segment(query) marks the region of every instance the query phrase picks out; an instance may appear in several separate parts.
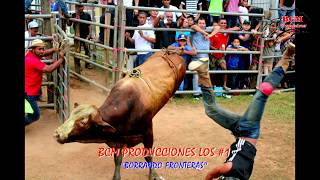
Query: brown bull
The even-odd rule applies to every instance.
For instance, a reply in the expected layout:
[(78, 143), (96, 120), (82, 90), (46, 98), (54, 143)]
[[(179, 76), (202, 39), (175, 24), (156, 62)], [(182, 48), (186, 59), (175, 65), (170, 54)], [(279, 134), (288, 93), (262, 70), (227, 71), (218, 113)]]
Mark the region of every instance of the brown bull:
[[(143, 64), (135, 69), (129, 74), (115, 84), (107, 98), (101, 107), (97, 108), (93, 105), (81, 105), (73, 110), (68, 120), (56, 130), (54, 135), (59, 143), (79, 142), (84, 143), (100, 143), (104, 142), (110, 147), (118, 149), (121, 152), (123, 147), (133, 147), (142, 142), (145, 148), (152, 148), (153, 144), (153, 137), (152, 120), (159, 110), (165, 105), (175, 92), (182, 81), (186, 70), (185, 64), (183, 58), (176, 53), (172, 53), (167, 50), (163, 50), (154, 54)], [(120, 174), (120, 170), (122, 159), (121, 153), (115, 156), (115, 169), (113, 179), (121, 179)], [(150, 167), (149, 175), (149, 179), (160, 179), (154, 169)], [(145, 160), (152, 163), (152, 156), (146, 156)]]

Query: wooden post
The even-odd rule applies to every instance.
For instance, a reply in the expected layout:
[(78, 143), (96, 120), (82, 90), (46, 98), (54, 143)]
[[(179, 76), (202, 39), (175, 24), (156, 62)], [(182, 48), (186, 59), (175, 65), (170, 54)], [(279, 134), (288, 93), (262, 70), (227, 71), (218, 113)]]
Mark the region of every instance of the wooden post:
[[(75, 72), (79, 74), (81, 74), (81, 66), (80, 59), (79, 59), (76, 57), (74, 57), (74, 62)], [(75, 26), (74, 25), (75, 29), (74, 29), (75, 31), (75, 36), (80, 37), (80, 23), (78, 22), (73, 22)], [(75, 51), (78, 53), (82, 52), (81, 51), (80, 40), (78, 40), (74, 39), (74, 43)], [(75, 8), (76, 16), (77, 17), (81, 18), (78, 16), (80, 16), (79, 11), (79, 7), (76, 4)]]
[[(110, 43), (110, 29), (106, 28), (104, 28), (104, 45), (108, 45), (109, 47)], [(105, 12), (105, 22), (103, 22), (107, 25), (110, 25), (111, 13), (107, 12)], [(108, 64), (109, 64), (110, 60), (109, 55), (110, 51), (108, 49), (104, 49), (105, 55), (105, 63)], [(108, 86), (109, 80), (112, 75), (112, 72), (111, 72), (107, 70), (106, 77), (106, 79), (105, 77), (107, 88)]]
[[(126, 10), (123, 5), (123, 0), (119, 0), (118, 3), (118, 12), (119, 16), (118, 21), (120, 26), (120, 30), (118, 32), (118, 37), (119, 37), (117, 45), (118, 49), (124, 49), (124, 40), (126, 20)], [(115, 84), (120, 78), (121, 72), (121, 62), (123, 61), (124, 53), (123, 51), (119, 51), (117, 54), (117, 59), (115, 64), (117, 68), (120, 71), (115, 71), (115, 78), (113, 83)]]
[[(52, 35), (52, 33), (51, 20), (47, 18), (44, 18), (43, 25), (43, 34), (46, 35)], [(47, 103), (49, 104), (54, 102), (54, 85), (48, 85), (47, 88)], [(41, 12), (44, 14), (50, 14), (50, 5), (49, 1), (41, 1)], [(47, 80), (49, 81), (53, 81), (53, 75), (50, 73), (48, 73), (47, 76)], [(51, 48), (52, 48), (52, 43), (48, 43), (48, 47)], [(52, 54), (49, 58), (51, 59), (52, 58)]]

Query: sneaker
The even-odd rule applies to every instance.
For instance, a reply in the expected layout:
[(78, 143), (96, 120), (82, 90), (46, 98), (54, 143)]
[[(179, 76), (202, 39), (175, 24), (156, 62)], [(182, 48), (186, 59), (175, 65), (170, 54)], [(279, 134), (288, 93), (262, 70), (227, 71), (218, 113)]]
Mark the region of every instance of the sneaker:
[(230, 91), (232, 89), (226, 86), (223, 86), (223, 89), (226, 91)]

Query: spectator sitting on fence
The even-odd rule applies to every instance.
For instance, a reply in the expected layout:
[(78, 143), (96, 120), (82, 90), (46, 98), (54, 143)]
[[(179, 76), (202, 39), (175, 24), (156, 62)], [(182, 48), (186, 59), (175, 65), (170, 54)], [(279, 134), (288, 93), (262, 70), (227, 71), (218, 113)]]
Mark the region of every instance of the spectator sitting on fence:
[[(175, 38), (175, 31), (156, 31), (156, 38), (158, 39), (155, 44), (155, 48), (158, 49), (166, 48), (170, 45), (176, 41)], [(164, 15), (162, 15), (158, 16), (156, 21), (159, 21), (157, 27), (164, 28), (177, 28), (177, 23), (173, 22), (173, 13), (171, 12), (167, 12), (166, 11), (165, 16), (167, 20), (165, 24), (164, 19)], [(159, 20), (160, 18), (160, 22)]]
[[(178, 8), (176, 6), (170, 5), (171, 0), (162, 0), (163, 6), (160, 8), (165, 9), (178, 10)], [(178, 17), (179, 17), (183, 14), (179, 12), (172, 12), (173, 16), (173, 22), (176, 22)], [(163, 15), (165, 15), (163, 14), (167, 11), (159, 11), (159, 12), (158, 16)], [(166, 24), (167, 19), (165, 17), (164, 21)]]
[(54, 62), (50, 65), (46, 65), (45, 63), (41, 61), (41, 58), (45, 56), (45, 48), (46, 44), (40, 39), (36, 39), (31, 42), (30, 50), (26, 52), (25, 59), (25, 98), (30, 104), (34, 112), (25, 116), (25, 126), (39, 119), (40, 117), (40, 111), (36, 101), (38, 98), (39, 94), (42, 84), (42, 79), (43, 73), (50, 73), (57, 69), (64, 60), (64, 51), (60, 51), (58, 60)]
[[(241, 54), (228, 54), (226, 55), (227, 69), (230, 70), (238, 70), (239, 68), (239, 62), (241, 58)], [(240, 45), (240, 43), (239, 39), (235, 38), (232, 43), (233, 44), (228, 45), (226, 49), (228, 51), (248, 51), (248, 49)], [(234, 89), (238, 88), (237, 81), (237, 76), (238, 74), (233, 73), (228, 75), (229, 83), (231, 88)]]
[[(223, 0), (210, 0), (209, 10), (207, 11), (212, 12), (223, 12)], [(214, 14), (210, 14), (210, 18), (211, 18), (210, 20), (212, 24), (216, 22), (217, 24), (219, 21), (219, 20), (222, 16), (221, 14), (217, 14), (213, 13)]]
[[(183, 0), (180, 2), (179, 9), (183, 10), (187, 10), (198, 11), (196, 10), (202, 11), (202, 0), (201, 2), (198, 0)], [(187, 18), (189, 16), (193, 16), (196, 22), (198, 20), (201, 14), (199, 13), (190, 13), (182, 12), (182, 17)]]
[[(248, 5), (248, 0), (240, 0), (239, 12), (241, 13), (248, 14), (249, 11), (247, 7)], [(245, 20), (248, 21), (249, 21), (249, 16), (239, 16), (240, 21), (241, 25), (242, 25)]]
[[(85, 40), (90, 40), (91, 38), (92, 28), (90, 24), (80, 23), (80, 38), (87, 39)], [(78, 12), (72, 14), (72, 18), (75, 18), (88, 21), (91, 21), (91, 16), (89, 13), (85, 12), (84, 11), (84, 6), (82, 5), (76, 5), (78, 8)], [(87, 45), (84, 41), (80, 41), (80, 49), (82, 45), (85, 51), (85, 55), (89, 56), (90, 57), (89, 45)], [(68, 26), (72, 26), (72, 24), (75, 31), (76, 31), (76, 23), (79, 23), (77, 22), (73, 22), (70, 20), (68, 20), (67, 23)], [(85, 68), (91, 69), (93, 68), (92, 64), (85, 62)]]
[(285, 28), (285, 21), (282, 20), (282, 17), (285, 16), (289, 16), (294, 17), (295, 15), (295, 0), (279, 0), (279, 5), (278, 16), (281, 21), (280, 26), (281, 30), (284, 30)]
[[(63, 16), (66, 18), (70, 18), (71, 17), (69, 13), (68, 14), (68, 9), (66, 4), (64, 0), (56, 0), (55, 4), (59, 5), (57, 4), (59, 4), (61, 8)], [(33, 0), (25, 0), (25, 13), (28, 14), (31, 12), (30, 8), (32, 4)]]
[[(225, 11), (226, 12), (239, 13), (239, 0), (226, 0), (225, 3), (226, 8)], [(237, 26), (240, 24), (239, 20), (239, 16), (235, 15), (225, 15), (224, 17), (227, 19), (228, 27), (232, 27)]]
[[(217, 23), (213, 23), (213, 30), (211, 34), (210, 41), (210, 48), (213, 50), (222, 50), (224, 51), (226, 49), (229, 38), (229, 33), (223, 33), (218, 31), (221, 30), (232, 30), (236, 31), (241, 29), (240, 28), (236, 26), (231, 28), (227, 28), (227, 22), (225, 18), (220, 18), (217, 25)], [(226, 62), (225, 59), (225, 55), (222, 53), (212, 53), (211, 56), (212, 57), (210, 63), (210, 69), (215, 69), (213, 68), (218, 67), (223, 70), (227, 70)], [(223, 74), (223, 86), (224, 90), (228, 91), (232, 89), (227, 86), (227, 74)]]
[[(137, 52), (137, 57), (134, 63), (134, 67), (136, 67), (144, 63), (152, 54), (152, 52), (149, 52), (147, 51), (152, 49), (152, 43), (155, 43), (156, 41), (155, 34), (153, 30), (135, 30), (133, 37), (131, 38), (129, 32), (126, 32), (125, 37), (127, 40), (133, 44), (135, 44), (135, 49), (140, 50), (147, 50), (142, 52)], [(139, 26), (137, 27), (149, 27), (151, 26), (146, 23), (147, 13), (143, 11), (140, 11), (138, 17), (139, 22)]]
[[(186, 66), (187, 68), (191, 60), (191, 57), (196, 55), (197, 54), (196, 49), (192, 47), (187, 44), (187, 38), (184, 34), (180, 34), (177, 39), (177, 41), (169, 46), (168, 48), (171, 48), (183, 50), (182, 56), (185, 61)], [(188, 88), (188, 80), (186, 75), (184, 79), (181, 83), (179, 87), (179, 91), (182, 91), (186, 89), (187, 86)]]

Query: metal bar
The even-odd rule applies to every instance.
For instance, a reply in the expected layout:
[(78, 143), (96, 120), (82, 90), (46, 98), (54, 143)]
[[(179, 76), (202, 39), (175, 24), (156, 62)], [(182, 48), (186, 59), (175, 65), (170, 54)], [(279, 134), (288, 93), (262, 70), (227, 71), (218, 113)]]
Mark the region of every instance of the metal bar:
[(49, 103), (51, 104), (45, 104), (41, 105), (40, 103), (39, 108), (53, 107), (55, 106), (54, 103)]
[[(217, 92), (229, 93), (240, 92), (240, 93), (243, 92), (241, 93), (248, 92), (256, 92), (256, 89), (234, 89), (236, 90), (231, 90), (227, 91), (223, 90), (219, 91), (214, 91)], [(183, 91), (176, 91), (175, 94), (187, 94), (198, 93), (202, 94), (202, 92), (200, 91), (187, 90)]]
[(70, 73), (78, 77), (83, 80), (92, 84), (98, 87), (107, 92), (108, 92), (111, 90), (97, 83), (96, 82), (89, 79), (71, 70), (70, 69)]
[(53, 39), (52, 36), (37, 36), (35, 37), (31, 37), (25, 38), (25, 41), (32, 41), (36, 39), (47, 40), (52, 40)]
[[(195, 32), (195, 31), (189, 28), (184, 29), (174, 28), (161, 28), (145, 27), (130, 27), (126, 26), (125, 29), (128, 30), (147, 30), (164, 31), (174, 31), (191, 32)], [(239, 34), (264, 34), (261, 32), (257, 32), (257, 33), (245, 31), (239, 31), (223, 30), (218, 31), (222, 33)], [(207, 27), (206, 30), (207, 32), (211, 32), (212, 30), (212, 28), (211, 27)]]
[(44, 82), (43, 81), (42, 86), (53, 85), (56, 83), (52, 82)]
[(113, 50), (113, 48), (99, 43), (95, 42), (85, 39), (75, 36), (72, 36), (68, 35), (68, 37), (71, 37), (77, 40), (85, 42), (91, 44), (104, 48), (108, 49)]
[(113, 8), (113, 9), (117, 6), (113, 5), (106, 5), (100, 4), (86, 3), (77, 2), (69, 1), (64, 1), (68, 4), (81, 5), (85, 6), (94, 7), (109, 8)]
[(92, 59), (89, 59), (82, 56), (79, 56), (78, 53), (72, 52), (73, 51), (69, 52), (71, 54), (75, 56), (77, 56), (77, 58), (84, 61), (94, 65), (103, 69), (106, 70), (112, 71), (112, 69), (99, 64), (92, 61)]
[(27, 19), (42, 18), (51, 18), (54, 16), (51, 14), (25, 14), (25, 18)]
[[(226, 74), (242, 73), (258, 73), (258, 70), (209, 70), (208, 72), (211, 74), (223, 74), (228, 73)], [(188, 71), (190, 70), (186, 71), (186, 74), (197, 74), (197, 72), (195, 71)]]
[(40, 60), (45, 63), (51, 63), (55, 61), (52, 59), (48, 59), (50, 60)]
[(276, 90), (273, 92), (284, 92), (295, 91), (295, 88), (286, 88), (288, 89), (282, 89)]
[(106, 28), (113, 29), (114, 29), (114, 26), (102, 24), (101, 23), (97, 23), (93, 22), (80, 19), (73, 18), (69, 18), (69, 20), (76, 22), (80, 22), (81, 23), (94, 25)]
[(162, 8), (156, 8), (146, 7), (133, 6), (129, 7), (125, 7), (128, 9), (148, 10), (148, 11), (152, 10), (159, 11), (176, 12), (194, 13), (205, 14), (215, 14), (226, 15), (243, 16), (251, 16), (260, 17), (264, 17), (264, 14), (250, 13), (242, 13), (226, 12), (208, 11), (190, 10), (183, 10), (179, 9), (177, 10)]
[[(232, 54), (260, 54), (260, 51), (231, 51), (215, 50), (197, 50), (197, 53), (202, 53), (200, 54), (209, 53), (215, 53)], [(157, 52), (163, 50), (161, 49), (139, 49), (139, 50), (131, 48), (126, 49), (127, 52)]]
[(64, 38), (66, 39), (68, 37), (66, 33), (61, 29), (61, 27), (56, 24), (55, 25), (55, 26), (59, 33), (61, 33)]
[(264, 59), (269, 58), (280, 58), (284, 56), (282, 55), (279, 55), (275, 56), (265, 56), (261, 57)]

